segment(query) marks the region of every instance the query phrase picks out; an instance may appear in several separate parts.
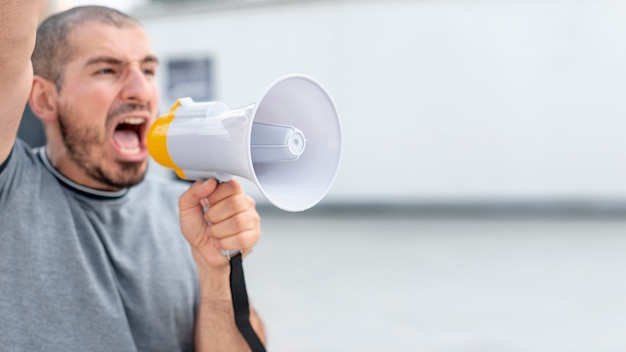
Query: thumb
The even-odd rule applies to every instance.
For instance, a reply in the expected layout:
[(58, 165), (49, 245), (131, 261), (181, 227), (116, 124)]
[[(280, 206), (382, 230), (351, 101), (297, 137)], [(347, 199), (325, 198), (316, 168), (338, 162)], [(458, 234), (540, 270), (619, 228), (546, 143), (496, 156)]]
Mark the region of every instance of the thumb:
[(215, 179), (210, 179), (206, 180), (200, 180), (193, 183), (187, 191), (183, 193), (179, 199), (179, 207), (181, 211), (187, 210), (201, 205), (202, 199), (206, 198), (214, 192), (217, 187), (218, 183)]
[(197, 181), (191, 185), (189, 189), (182, 194), (179, 199), (180, 224), (183, 234), (189, 243), (194, 247), (201, 247), (205, 246), (211, 242), (209, 230), (209, 225), (207, 221), (204, 217), (204, 210), (202, 204), (207, 197), (213, 193), (217, 186), (217, 181), (212, 179), (204, 181)]

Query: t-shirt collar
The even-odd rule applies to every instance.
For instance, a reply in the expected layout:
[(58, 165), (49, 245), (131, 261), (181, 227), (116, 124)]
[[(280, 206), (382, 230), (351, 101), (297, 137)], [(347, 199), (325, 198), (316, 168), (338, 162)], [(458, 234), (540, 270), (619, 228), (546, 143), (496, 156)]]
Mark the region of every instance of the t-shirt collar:
[(59, 172), (50, 162), (45, 152), (45, 146), (43, 146), (38, 148), (37, 154), (45, 167), (60, 181), (67, 187), (85, 195), (93, 198), (116, 199), (120, 198), (128, 193), (129, 187), (118, 191), (107, 191), (99, 190), (81, 185), (69, 179)]

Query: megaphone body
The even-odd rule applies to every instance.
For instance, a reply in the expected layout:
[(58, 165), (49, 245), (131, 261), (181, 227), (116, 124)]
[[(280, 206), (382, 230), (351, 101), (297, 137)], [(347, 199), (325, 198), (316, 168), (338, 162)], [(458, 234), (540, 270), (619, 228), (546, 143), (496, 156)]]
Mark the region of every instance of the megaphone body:
[(227, 181), (233, 176), (242, 177), (254, 183), (265, 197), (275, 206), (287, 211), (302, 211), (314, 206), (327, 194), (337, 174), (342, 151), (342, 134), (338, 111), (331, 97), (323, 86), (313, 78), (303, 75), (287, 75), (273, 82), (257, 103), (238, 109), (229, 109), (223, 102), (195, 102), (190, 98), (179, 99), (166, 115), (156, 120), (148, 132), (148, 148), (151, 155), (159, 164), (174, 170), (180, 178), (191, 180), (214, 178), (220, 181)]

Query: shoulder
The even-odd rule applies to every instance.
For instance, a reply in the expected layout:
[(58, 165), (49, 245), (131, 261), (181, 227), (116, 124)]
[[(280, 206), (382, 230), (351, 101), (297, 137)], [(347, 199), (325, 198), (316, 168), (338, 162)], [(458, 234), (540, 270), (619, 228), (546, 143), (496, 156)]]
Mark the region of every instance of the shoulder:
[(37, 157), (29, 145), (19, 139), (17, 139), (6, 160), (3, 161), (0, 165), (0, 180), (3, 180), (8, 177), (17, 173), (23, 173), (33, 168), (38, 168), (41, 166), (37, 159)]
[(22, 198), (37, 197), (41, 196), (41, 192), (48, 194), (55, 193), (60, 187), (55, 177), (45, 168), (38, 155), (40, 148), (33, 149), (27, 144), (21, 140), (17, 139), (8, 157), (0, 168), (0, 195), (11, 198), (11, 195)]
[(188, 182), (156, 175), (148, 173), (144, 181), (145, 185), (154, 191), (170, 195), (179, 196), (188, 189), (191, 184)]
[(188, 182), (162, 177), (164, 176), (155, 175), (148, 173), (143, 181), (137, 186), (132, 188), (130, 192), (145, 200), (150, 199), (156, 201), (169, 203), (170, 202), (177, 204), (179, 197), (187, 190), (190, 185)]

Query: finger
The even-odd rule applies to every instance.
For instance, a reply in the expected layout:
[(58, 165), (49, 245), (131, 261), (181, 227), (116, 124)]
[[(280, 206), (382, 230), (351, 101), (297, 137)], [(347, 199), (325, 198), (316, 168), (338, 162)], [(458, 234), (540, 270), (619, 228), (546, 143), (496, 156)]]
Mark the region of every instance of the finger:
[(218, 223), (238, 214), (250, 211), (255, 211), (255, 203), (254, 199), (245, 194), (241, 193), (223, 199), (217, 203), (210, 205), (205, 215), (206, 220), (211, 223)]
[(245, 231), (240, 233), (235, 236), (231, 236), (220, 239), (214, 239), (215, 243), (217, 247), (223, 250), (231, 250), (242, 249), (246, 252), (250, 252), (255, 245), (258, 241), (260, 237), (260, 233), (254, 229), (249, 231)]
[(222, 221), (211, 224), (211, 237), (218, 239), (223, 239), (229, 237), (235, 236), (241, 233), (249, 231), (255, 231), (260, 233), (260, 217), (254, 209), (248, 211), (236, 214)]
[(211, 205), (218, 203), (224, 199), (229, 197), (235, 194), (242, 194), (242, 189), (240, 185), (236, 180), (232, 179), (232, 180), (218, 184), (214, 192), (213, 191), (209, 197), (208, 195), (208, 200)]

